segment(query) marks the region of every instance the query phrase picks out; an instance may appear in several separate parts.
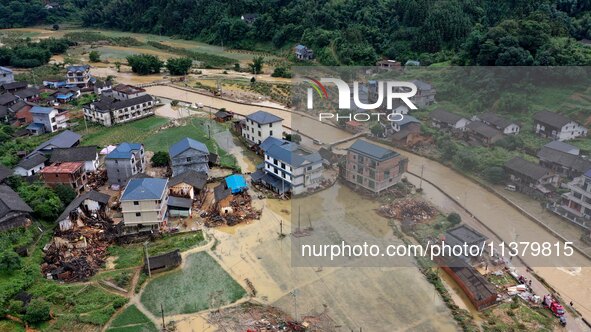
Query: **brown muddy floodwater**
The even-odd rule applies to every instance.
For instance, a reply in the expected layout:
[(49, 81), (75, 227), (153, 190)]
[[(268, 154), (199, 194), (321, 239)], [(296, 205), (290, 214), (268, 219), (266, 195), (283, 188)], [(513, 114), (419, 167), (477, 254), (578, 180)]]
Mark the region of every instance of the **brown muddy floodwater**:
[[(261, 220), (237, 227), (232, 235), (215, 229), (212, 234), (219, 239), (214, 255), (226, 270), (239, 281), (248, 278), (254, 285), (259, 300), (278, 307), (292, 315), (300, 317), (304, 315), (323, 312), (327, 308), (329, 315), (334, 319), (339, 331), (357, 331), (361, 328), (365, 331), (388, 331), (409, 330), (432, 331), (457, 331), (457, 327), (441, 298), (416, 267), (324, 267), (320, 266), (294, 267), (291, 261), (291, 242), (297, 239), (289, 235), (282, 239), (278, 237), (282, 221), (285, 234), (290, 232), (294, 210), (290, 201), (267, 200), (255, 200), (255, 205), (264, 208)], [(361, 232), (396, 242), (386, 219), (377, 216), (374, 211), (377, 203), (361, 198), (347, 188), (338, 184), (323, 192), (318, 199), (310, 195), (311, 200), (329, 200), (331, 196), (341, 204), (359, 206), (344, 214), (340, 221), (348, 227), (356, 227)], [(302, 214), (315, 213), (325, 205), (319, 203), (302, 209)], [(323, 220), (314, 220), (314, 228), (321, 228)], [(293, 290), (297, 296), (294, 302)]]

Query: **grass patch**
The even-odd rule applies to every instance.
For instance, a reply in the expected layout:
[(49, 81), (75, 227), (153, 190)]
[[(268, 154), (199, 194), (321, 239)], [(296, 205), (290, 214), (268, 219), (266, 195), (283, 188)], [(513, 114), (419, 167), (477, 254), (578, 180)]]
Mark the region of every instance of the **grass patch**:
[(558, 321), (555, 317), (554, 318), (549, 310), (542, 308), (534, 308), (530, 307), (520, 299), (516, 302), (517, 308), (512, 308), (510, 303), (504, 303), (484, 311), (484, 315), (488, 318), (482, 327), (484, 331), (517, 331), (521, 330), (526, 331), (553, 331)]
[(23, 326), (16, 322), (8, 320), (0, 320), (0, 332), (23, 332), (26, 330)]
[(162, 303), (166, 315), (191, 313), (232, 303), (246, 295), (245, 291), (207, 252), (200, 252), (187, 256), (186, 268), (161, 275), (150, 281), (142, 295), (141, 300), (148, 310), (155, 314), (160, 314), (160, 304)]
[(187, 57), (200, 62), (205, 67), (223, 68), (223, 67), (234, 64), (236, 61), (230, 58), (218, 55), (199, 52), (180, 47), (176, 47), (164, 44), (159, 42), (153, 41), (148, 41), (147, 43), (149, 46), (185, 57)]
[(100, 281), (107, 281), (119, 287), (129, 291), (131, 286), (131, 282), (133, 278), (134, 273), (134, 269), (125, 269), (127, 270), (108, 271), (95, 275), (91, 280)]
[(157, 332), (158, 330), (156, 326), (151, 322), (149, 318), (144, 315), (135, 305), (131, 305), (119, 314), (112, 322), (108, 330), (106, 331), (152, 331)]
[(111, 144), (115, 144), (123, 142), (143, 142), (160, 127), (166, 124), (168, 120), (162, 117), (153, 116), (132, 122), (111, 127), (106, 127), (98, 125), (89, 125), (87, 132), (83, 126), (79, 126), (79, 134), (83, 135), (83, 145), (96, 145), (103, 147)]
[[(151, 256), (169, 252), (176, 249), (183, 251), (199, 245), (203, 244), (204, 238), (202, 232), (196, 232), (165, 235), (160, 239), (148, 245), (148, 251)], [(126, 245), (114, 245), (109, 247), (108, 250), (109, 254), (118, 258), (114, 261), (116, 269), (121, 269), (139, 266), (143, 264), (144, 254), (144, 248), (143, 244), (137, 243), (136, 244)]]

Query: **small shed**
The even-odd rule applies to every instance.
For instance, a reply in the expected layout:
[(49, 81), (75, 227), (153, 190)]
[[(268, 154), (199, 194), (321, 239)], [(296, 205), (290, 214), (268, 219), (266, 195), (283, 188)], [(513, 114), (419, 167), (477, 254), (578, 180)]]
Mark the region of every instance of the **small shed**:
[(182, 258), (178, 249), (174, 250), (174, 251), (167, 253), (155, 256), (149, 257), (147, 262), (145, 262), (144, 269), (147, 273), (149, 265), (149, 270), (152, 272), (169, 270), (174, 268), (178, 266), (182, 263)]
[(190, 217), (192, 212), (192, 200), (188, 198), (170, 196), (168, 202), (168, 209), (170, 217)]
[(231, 121), (233, 117), (233, 113), (223, 110), (219, 110), (219, 111), (215, 113), (214, 118), (215, 116), (215, 121), (218, 122), (222, 123), (224, 122)]
[(235, 194), (240, 193), (244, 191), (248, 188), (245, 178), (243, 176), (238, 174), (234, 174), (229, 176), (225, 178), (226, 186), (230, 189), (232, 194)]

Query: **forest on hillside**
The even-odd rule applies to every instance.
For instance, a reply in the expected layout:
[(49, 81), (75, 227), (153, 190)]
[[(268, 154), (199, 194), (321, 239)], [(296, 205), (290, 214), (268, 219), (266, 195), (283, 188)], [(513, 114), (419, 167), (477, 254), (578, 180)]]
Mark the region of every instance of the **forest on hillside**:
[[(402, 61), (415, 59), (427, 64), (447, 61), (462, 65), (587, 65), (591, 63), (591, 49), (578, 41), (591, 38), (591, 0), (455, 0), (443, 1), (421, 0), (156, 0), (60, 0), (61, 8), (46, 10), (41, 0), (0, 0), (0, 27), (5, 28), (71, 22), (85, 26), (173, 36), (236, 48), (273, 51), (290, 49), (295, 43), (302, 43), (313, 49), (319, 62), (328, 65), (367, 65), (385, 57)], [(246, 13), (257, 13), (257, 18), (251, 25), (240, 19)]]

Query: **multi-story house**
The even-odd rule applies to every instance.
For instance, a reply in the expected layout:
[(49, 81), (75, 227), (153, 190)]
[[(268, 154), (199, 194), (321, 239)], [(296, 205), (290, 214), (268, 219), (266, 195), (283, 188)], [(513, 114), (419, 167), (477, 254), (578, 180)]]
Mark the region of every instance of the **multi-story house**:
[(143, 144), (135, 143), (129, 143), (125, 142), (120, 144), (106, 156), (105, 161), (109, 185), (115, 185), (124, 186), (131, 177), (139, 173), (144, 173), (146, 164)]
[(149, 116), (154, 115), (153, 107), (155, 103), (154, 98), (150, 95), (140, 95), (142, 96), (124, 100), (116, 100), (110, 97), (104, 97), (100, 100), (92, 103), (84, 108), (84, 116), (87, 121), (96, 122), (108, 127), (117, 124), (132, 121)]
[(562, 141), (574, 139), (578, 137), (582, 137), (587, 135), (587, 128), (563, 115), (548, 111), (542, 111), (534, 114), (534, 129), (537, 134), (542, 137), (550, 138)]
[(27, 128), (32, 134), (37, 135), (42, 134), (46, 132), (50, 133), (55, 132), (59, 130), (67, 128), (68, 114), (66, 111), (61, 111), (56, 108), (35, 106), (30, 109), (30, 112), (32, 116), (32, 122)]
[(167, 216), (168, 194), (167, 185), (169, 180), (160, 178), (137, 178), (129, 180), (120, 200), (124, 225), (127, 232), (137, 232), (158, 230), (161, 225), (166, 224)]
[(244, 128), (242, 130), (242, 136), (249, 142), (255, 144), (260, 144), (268, 137), (274, 137), (280, 139), (282, 138), (282, 125), (283, 119), (270, 113), (263, 111), (258, 111), (246, 116), (246, 120)]
[(565, 186), (571, 191), (563, 194), (562, 197), (561, 207), (574, 214), (579, 217), (583, 217), (586, 219), (591, 219), (591, 169), (589, 169), (581, 176), (576, 178)]
[(145, 89), (138, 87), (130, 85), (123, 84), (119, 84), (111, 88), (111, 91), (106, 90), (102, 93), (107, 96), (109, 95), (113, 98), (117, 100), (127, 100), (139, 97), (147, 94)]
[(50, 187), (54, 188), (58, 185), (64, 185), (69, 186), (78, 194), (84, 193), (84, 187), (88, 181), (84, 169), (84, 162), (65, 162), (63, 163), (55, 163), (42, 169), (40, 173), (44, 182)]
[(66, 80), (67, 85), (74, 85), (81, 88), (88, 87), (91, 80), (90, 69), (90, 65), (74, 65), (67, 67)]
[(254, 182), (259, 182), (281, 194), (288, 192), (296, 195), (318, 187), (322, 179), (323, 171), (322, 158), (318, 152), (310, 153), (300, 148), (297, 144), (283, 140), (281, 140), (270, 137), (264, 143), (264, 161), (262, 169), (252, 174), (251, 176)]
[(300, 44), (297, 44), (294, 49), (294, 53), (296, 57), (296, 59), (301, 60), (310, 61), (308, 60), (313, 60), (315, 56), (313, 51), (305, 46)]
[(345, 179), (353, 184), (364, 188), (378, 194), (382, 191), (394, 185), (400, 181), (402, 174), (406, 172), (408, 163), (408, 159), (393, 150), (382, 147), (364, 140), (358, 139), (351, 146), (348, 150), (346, 161), (346, 166), (343, 174)]
[(0, 66), (0, 84), (10, 83), (14, 82), (14, 75), (12, 70), (8, 68)]
[(548, 168), (554, 171), (559, 175), (571, 178), (576, 177), (581, 175), (591, 168), (591, 161), (580, 154), (580, 149), (575, 146), (559, 141), (554, 141), (545, 145), (538, 151), (537, 155), (541, 166)]
[(190, 170), (198, 172), (209, 173), (209, 165), (208, 167), (210, 153), (206, 145), (190, 138), (185, 138), (180, 141), (172, 145), (169, 149), (169, 153), (171, 161), (172, 175), (175, 176), (182, 174)]

